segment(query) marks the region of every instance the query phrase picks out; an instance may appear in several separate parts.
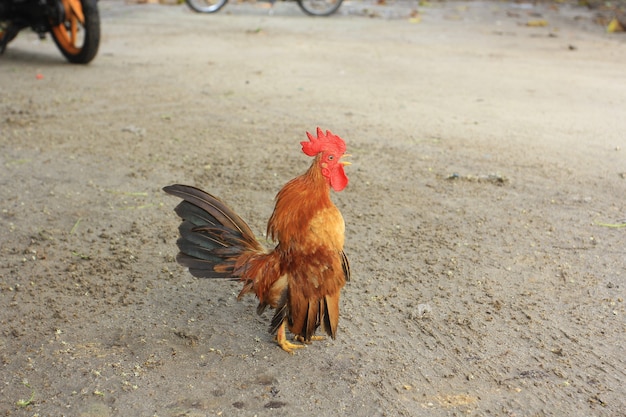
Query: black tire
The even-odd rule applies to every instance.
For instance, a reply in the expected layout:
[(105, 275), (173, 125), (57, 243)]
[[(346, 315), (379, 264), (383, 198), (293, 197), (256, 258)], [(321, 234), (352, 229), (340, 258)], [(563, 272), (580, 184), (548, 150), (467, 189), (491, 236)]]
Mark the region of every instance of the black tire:
[(16, 37), (20, 30), (19, 27), (14, 26), (10, 22), (6, 22), (2, 21), (0, 24), (0, 54), (3, 54), (6, 48), (7, 44), (13, 40)]
[(334, 13), (338, 10), (341, 5), (343, 0), (296, 0), (301, 9), (307, 14), (313, 16), (328, 16)]
[[(78, 0), (82, 9), (82, 13), (85, 21), (81, 23), (74, 12), (70, 10), (65, 11), (66, 18), (64, 22), (59, 25), (51, 27), (52, 38), (59, 49), (68, 61), (75, 64), (86, 64), (92, 61), (96, 55), (99, 47), (100, 33), (100, 19), (97, 4), (97, 0)], [(72, 35), (71, 26), (72, 22), (78, 26), (79, 38), (72, 39)]]
[(228, 0), (185, 0), (186, 4), (194, 11), (200, 13), (214, 13), (218, 11), (225, 6)]

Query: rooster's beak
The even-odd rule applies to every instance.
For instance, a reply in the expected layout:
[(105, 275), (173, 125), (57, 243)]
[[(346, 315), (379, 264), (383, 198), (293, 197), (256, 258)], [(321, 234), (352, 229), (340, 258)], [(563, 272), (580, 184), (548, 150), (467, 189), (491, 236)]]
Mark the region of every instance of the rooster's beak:
[[(348, 161), (342, 161), (344, 160), (340, 161), (340, 164), (345, 166), (349, 165), (353, 164), (352, 163)], [(345, 154), (340, 157), (342, 158), (346, 157), (350, 157), (353, 155), (349, 154)]]

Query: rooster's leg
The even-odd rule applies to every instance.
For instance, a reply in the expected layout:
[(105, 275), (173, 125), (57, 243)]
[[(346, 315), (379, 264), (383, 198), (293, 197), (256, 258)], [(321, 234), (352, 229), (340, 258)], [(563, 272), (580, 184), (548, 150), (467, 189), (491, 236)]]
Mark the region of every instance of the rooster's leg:
[(293, 354), (295, 349), (303, 348), (305, 345), (294, 344), (288, 341), (286, 337), (285, 324), (284, 321), (279, 327), (277, 332), (276, 339), (277, 343), (282, 349), (288, 353)]

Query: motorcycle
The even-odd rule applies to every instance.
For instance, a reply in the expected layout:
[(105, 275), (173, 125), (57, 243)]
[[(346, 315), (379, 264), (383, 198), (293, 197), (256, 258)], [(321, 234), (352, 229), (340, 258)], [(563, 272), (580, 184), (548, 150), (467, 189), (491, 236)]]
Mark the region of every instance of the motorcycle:
[[(307, 14), (313, 16), (328, 16), (336, 12), (339, 8), (343, 0), (295, 0), (301, 9)], [(218, 11), (228, 3), (228, 0), (185, 0), (186, 4), (193, 10), (200, 13), (213, 13)], [(267, 0), (272, 4), (277, 0)]]
[(96, 0), (0, 0), (0, 55), (4, 52), (7, 44), (13, 40), (21, 30), (29, 27), (38, 34), (41, 39), (45, 39), (46, 33), (50, 33), (54, 42), (67, 60), (72, 63), (81, 64), (86, 64), (93, 60), (97, 53), (100, 39), (100, 19)]

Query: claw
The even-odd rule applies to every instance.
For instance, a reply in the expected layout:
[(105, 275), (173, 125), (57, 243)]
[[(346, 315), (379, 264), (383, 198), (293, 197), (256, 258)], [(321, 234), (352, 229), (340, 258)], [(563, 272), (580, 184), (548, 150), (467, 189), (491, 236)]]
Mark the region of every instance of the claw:
[(310, 337), (312, 338), (308, 341), (305, 340), (304, 337), (300, 336), (301, 335), (296, 335), (295, 337), (294, 335), (294, 340), (304, 344), (309, 344), (313, 341), (321, 341), (325, 339), (325, 337), (323, 336), (319, 336), (315, 335)]
[(307, 347), (302, 344), (294, 344), (288, 341), (286, 337), (285, 326), (284, 321), (279, 327), (277, 332), (276, 339), (278, 345), (286, 352), (293, 355), (296, 349)]
[(299, 344), (294, 344), (290, 342), (287, 340), (277, 340), (278, 345), (286, 352), (290, 354), (294, 354), (295, 349), (305, 348), (306, 346), (307, 345)]

